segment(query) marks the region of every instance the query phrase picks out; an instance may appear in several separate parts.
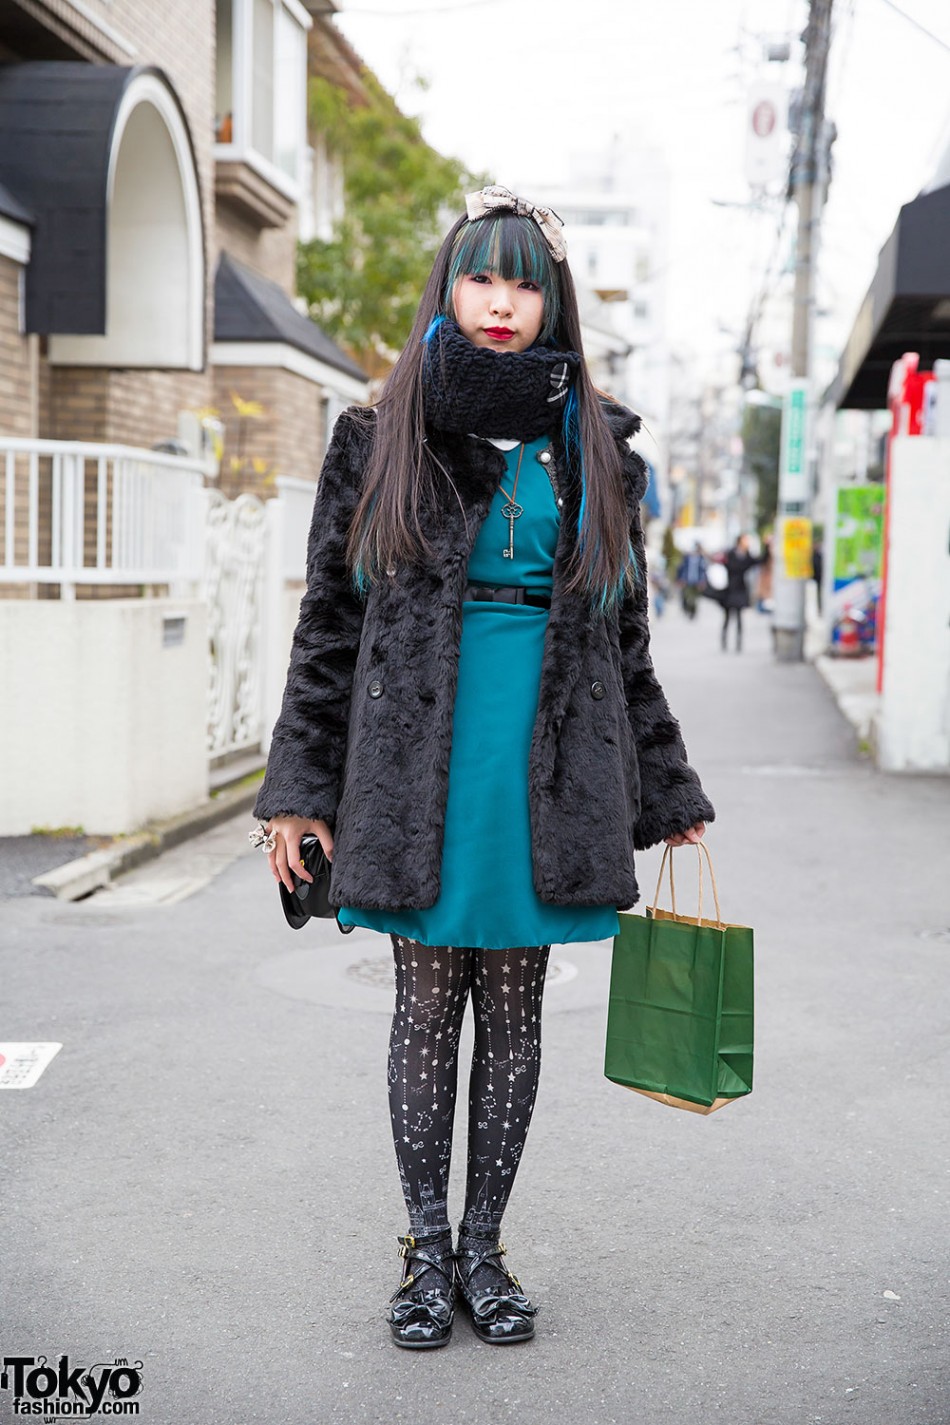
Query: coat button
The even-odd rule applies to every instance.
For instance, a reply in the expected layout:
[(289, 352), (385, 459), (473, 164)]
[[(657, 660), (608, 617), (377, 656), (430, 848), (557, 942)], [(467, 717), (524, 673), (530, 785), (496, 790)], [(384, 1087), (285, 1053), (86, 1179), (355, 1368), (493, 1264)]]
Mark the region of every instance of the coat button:
[(605, 688), (603, 683), (599, 680), (593, 682), (590, 689), (591, 695), (594, 699), (602, 699), (605, 695)]
[(381, 682), (375, 679), (369, 686), (369, 696), (372, 698), (377, 699), (383, 695), (383, 686)]
[(551, 453), (547, 449), (539, 453), (538, 458), (541, 463), (546, 464), (550, 463), (551, 459)]

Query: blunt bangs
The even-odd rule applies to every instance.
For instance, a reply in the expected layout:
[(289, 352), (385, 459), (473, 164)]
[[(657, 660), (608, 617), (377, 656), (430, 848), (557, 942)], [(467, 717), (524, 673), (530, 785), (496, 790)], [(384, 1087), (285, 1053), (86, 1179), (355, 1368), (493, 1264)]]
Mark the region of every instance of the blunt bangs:
[(446, 313), (453, 313), (452, 301), (455, 284), (463, 276), (484, 272), (496, 274), (506, 281), (528, 280), (537, 284), (542, 291), (544, 306), (544, 322), (538, 339), (542, 342), (553, 340), (560, 318), (558, 287), (553, 260), (540, 228), (532, 218), (503, 213), (466, 223), (456, 237), (451, 256), (443, 303)]

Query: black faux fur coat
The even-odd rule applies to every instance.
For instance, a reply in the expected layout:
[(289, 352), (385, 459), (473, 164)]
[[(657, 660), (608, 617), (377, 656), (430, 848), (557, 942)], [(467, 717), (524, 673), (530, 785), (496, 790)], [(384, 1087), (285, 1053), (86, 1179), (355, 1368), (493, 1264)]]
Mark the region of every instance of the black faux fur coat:
[[(264, 820), (286, 813), (327, 821), (335, 833), (330, 896), (334, 904), (386, 909), (429, 907), (438, 896), (464, 589), (469, 555), (506, 465), (500, 450), (476, 437), (429, 432), (433, 450), (450, 472), (466, 510), (448, 489), (437, 527), (428, 532), (437, 554), (429, 567), (402, 567), (373, 586), (364, 602), (354, 591), (344, 561), (345, 542), (373, 432), (347, 411), (339, 418), (319, 481), (308, 549), (308, 587), (301, 604), (284, 698), (254, 814)], [(583, 600), (564, 591), (575, 541), (580, 490), (566, 483), (563, 445), (552, 438), (553, 461), (563, 503), (530, 761), (529, 790), (534, 886), (541, 900), (556, 904), (631, 906), (638, 898), (633, 852), (714, 817), (651, 664), (644, 551), (638, 506), (646, 485), (645, 466), (626, 444), (640, 421), (622, 406), (606, 403), (603, 412), (624, 455), (633, 545), (639, 573), (636, 593), (611, 617), (590, 614)]]

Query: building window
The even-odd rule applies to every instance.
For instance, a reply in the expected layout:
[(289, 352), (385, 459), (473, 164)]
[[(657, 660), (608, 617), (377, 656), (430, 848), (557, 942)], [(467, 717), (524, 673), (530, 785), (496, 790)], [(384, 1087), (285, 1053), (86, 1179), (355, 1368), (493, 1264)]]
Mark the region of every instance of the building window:
[(252, 0), (252, 76), (250, 125), (252, 149), (271, 161), (274, 156), (274, 141), (275, 121), (274, 108), (275, 78), (275, 47), (274, 38), (275, 22), (280, 13), (271, 0)]
[(217, 159), (244, 160), (290, 197), (297, 199), (306, 171), (306, 122), (307, 30), (312, 23), (300, 0), (216, 0), (216, 88), (215, 155)]
[(341, 162), (328, 151), (324, 134), (316, 134), (312, 148), (307, 150), (304, 181), (299, 205), (299, 218), (298, 235), (301, 242), (308, 242), (315, 238), (325, 242), (332, 240), (336, 223), (342, 219), (345, 207), (344, 196), (344, 176)]
[(302, 158), (307, 142), (307, 33), (290, 15), (284, 7), (279, 6), (276, 15), (274, 74), (279, 101), (274, 104), (274, 160), (282, 171), (297, 179), (302, 177)]
[(217, 0), (216, 9), (216, 100), (215, 139), (216, 143), (230, 144), (233, 140), (233, 37), (232, 16), (233, 0)]

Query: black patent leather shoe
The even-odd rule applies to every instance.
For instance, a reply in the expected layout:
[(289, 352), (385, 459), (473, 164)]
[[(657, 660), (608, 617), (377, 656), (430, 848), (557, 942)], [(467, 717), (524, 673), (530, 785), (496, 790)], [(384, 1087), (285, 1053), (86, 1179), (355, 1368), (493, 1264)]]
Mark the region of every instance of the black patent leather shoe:
[(454, 1316), (455, 1292), (451, 1233), (428, 1237), (400, 1236), (400, 1254), (404, 1261), (403, 1279), (390, 1300), (389, 1324), (395, 1345), (410, 1349), (426, 1349), (444, 1346), (450, 1339)]
[(483, 1239), (460, 1235), (456, 1259), (456, 1282), (459, 1294), (470, 1314), (473, 1330), (480, 1339), (492, 1344), (510, 1344), (531, 1339), (535, 1333), (534, 1318), (538, 1310), (523, 1293), (520, 1282), (504, 1263), (505, 1245), (497, 1239)]

